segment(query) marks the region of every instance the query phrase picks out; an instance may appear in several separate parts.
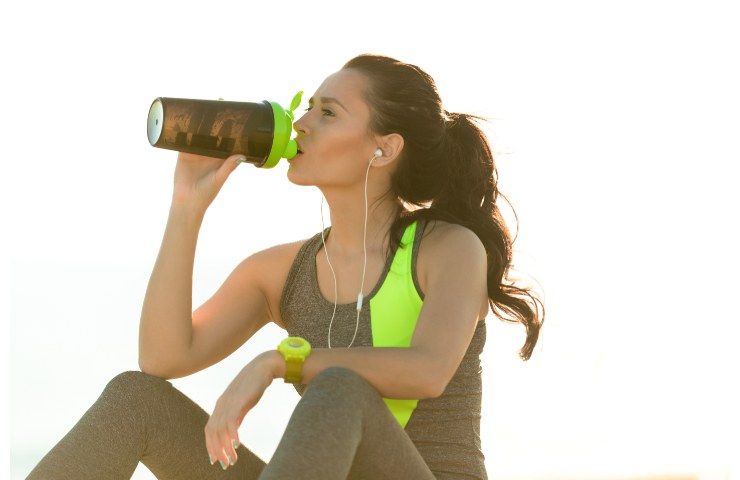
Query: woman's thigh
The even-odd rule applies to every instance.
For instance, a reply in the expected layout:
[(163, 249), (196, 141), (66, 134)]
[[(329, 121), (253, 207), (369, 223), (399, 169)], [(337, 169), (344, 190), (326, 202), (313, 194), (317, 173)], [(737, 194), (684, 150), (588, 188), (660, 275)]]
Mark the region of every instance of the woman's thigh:
[(211, 466), (206, 448), (204, 428), (209, 418), (209, 414), (167, 380), (138, 371), (129, 371), (118, 375), (106, 387), (108, 396), (126, 401), (133, 414), (141, 415), (146, 429), (146, 443), (141, 461), (159, 480), (178, 479), (256, 479), (266, 463), (241, 443), (237, 449), (238, 461), (224, 471), (218, 461)]
[(406, 432), (393, 415), (377, 390), (356, 372), (348, 369), (343, 369), (348, 382), (356, 391), (363, 400), (354, 406), (363, 419), (362, 437), (348, 476), (348, 480), (388, 479), (407, 478), (435, 480), (435, 476), (431, 471)]
[(307, 472), (315, 477), (357, 480), (372, 480), (410, 478), (425, 480), (435, 480), (434, 476), (405, 431), (396, 420), (375, 388), (353, 370), (335, 366), (323, 370), (312, 379), (295, 409), (276, 451), (260, 479), (280, 479), (292, 472)]

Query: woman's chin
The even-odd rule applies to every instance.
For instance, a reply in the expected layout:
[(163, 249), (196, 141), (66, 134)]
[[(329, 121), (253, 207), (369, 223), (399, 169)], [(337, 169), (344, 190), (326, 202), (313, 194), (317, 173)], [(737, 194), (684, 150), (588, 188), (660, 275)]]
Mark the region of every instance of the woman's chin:
[(302, 181), (302, 177), (300, 173), (296, 173), (296, 167), (292, 162), (288, 168), (286, 175), (289, 181), (294, 184), (304, 186), (309, 186), (314, 185), (311, 183), (307, 183), (304, 181)]

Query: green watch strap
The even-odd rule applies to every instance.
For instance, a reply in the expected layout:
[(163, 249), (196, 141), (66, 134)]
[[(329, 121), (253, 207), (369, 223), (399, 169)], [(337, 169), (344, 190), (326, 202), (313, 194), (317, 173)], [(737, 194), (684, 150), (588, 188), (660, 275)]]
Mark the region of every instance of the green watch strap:
[(300, 383), (302, 379), (302, 373), (303, 359), (293, 358), (286, 358), (286, 367), (284, 379), (284, 383)]

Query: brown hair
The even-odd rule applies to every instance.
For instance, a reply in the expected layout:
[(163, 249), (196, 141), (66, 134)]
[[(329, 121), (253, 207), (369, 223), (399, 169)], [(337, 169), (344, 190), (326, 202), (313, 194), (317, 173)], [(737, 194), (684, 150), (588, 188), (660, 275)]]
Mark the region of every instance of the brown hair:
[[(530, 289), (514, 286), (507, 276), (512, 262), (512, 238), (497, 205), (497, 172), (487, 137), (471, 119), (488, 120), (484, 117), (444, 111), (434, 80), (418, 67), (386, 56), (363, 54), (348, 61), (341, 69), (355, 69), (368, 77), (368, 89), (363, 93), (371, 112), (368, 133), (377, 135), (400, 134), (404, 140), (404, 147), (398, 159), (398, 165), (392, 175), (390, 188), (379, 200), (390, 195), (399, 205), (399, 213), (389, 230), (391, 249), (397, 248), (406, 227), (417, 219), (438, 219), (464, 226), (476, 233), (486, 248), (488, 261), (487, 274), (489, 305), (501, 320), (523, 324), (526, 328), (526, 341), (519, 354), (524, 361), (530, 358), (544, 320), (544, 304), (530, 293)], [(402, 202), (419, 207), (429, 207), (407, 210)], [(514, 316), (513, 320), (503, 317), (499, 312)], [(538, 304), (542, 306), (542, 317), (539, 317)]]

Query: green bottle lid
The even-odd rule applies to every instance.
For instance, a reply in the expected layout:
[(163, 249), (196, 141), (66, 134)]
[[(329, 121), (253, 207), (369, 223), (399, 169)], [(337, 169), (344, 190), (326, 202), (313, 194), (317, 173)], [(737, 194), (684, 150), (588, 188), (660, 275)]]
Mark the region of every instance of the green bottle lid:
[(275, 166), (281, 158), (290, 159), (296, 156), (298, 147), (295, 139), (290, 138), (293, 131), (294, 114), (293, 112), (300, 104), (303, 92), (301, 89), (293, 98), (290, 104), (290, 108), (286, 110), (276, 102), (268, 101), (272, 108), (274, 120), (273, 143), (269, 154), (265, 162), (260, 168), (271, 168)]

